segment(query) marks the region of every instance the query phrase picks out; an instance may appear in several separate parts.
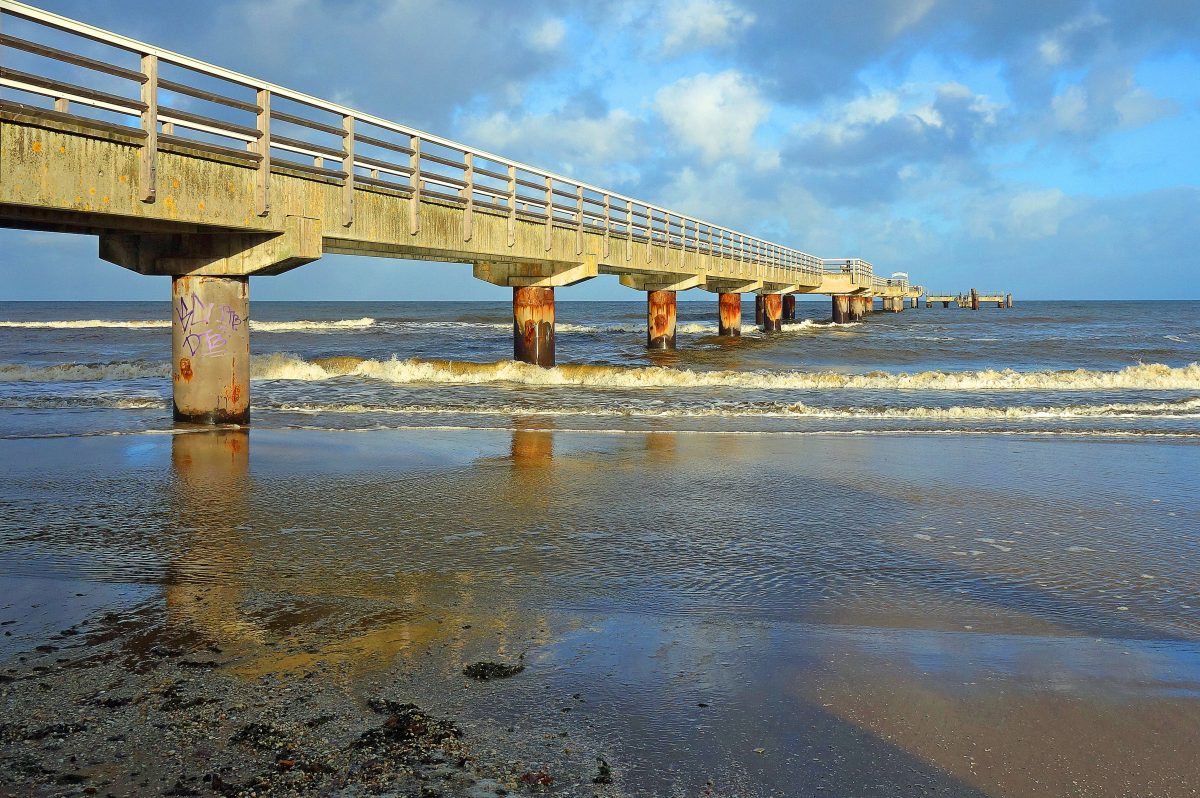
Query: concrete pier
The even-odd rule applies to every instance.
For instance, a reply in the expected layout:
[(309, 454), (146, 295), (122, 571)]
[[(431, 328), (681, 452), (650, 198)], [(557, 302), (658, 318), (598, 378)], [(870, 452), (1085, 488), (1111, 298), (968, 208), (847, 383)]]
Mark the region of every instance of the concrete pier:
[(761, 294), (756, 294), (755, 299), (755, 325), (762, 328), (764, 323), (764, 313), (763, 309), (764, 299)]
[(250, 379), (249, 303), (247, 277), (177, 276), (172, 278), (172, 365), (174, 420), (182, 422), (213, 424), (245, 424), (249, 423)]
[(647, 292), (647, 348), (654, 350), (672, 350), (676, 348), (677, 306), (676, 301), (676, 292), (668, 290), (655, 290)]
[(719, 323), (718, 332), (719, 336), (738, 337), (741, 333), (742, 312), (741, 307), (741, 295), (737, 293), (720, 293), (718, 298), (719, 308)]
[(554, 289), (545, 287), (513, 287), (514, 343), (514, 360), (548, 368), (555, 365), (555, 353), (554, 330), (555, 322)]
[(851, 322), (850, 313), (851, 297), (847, 295), (836, 295), (831, 298), (832, 312), (832, 321), (836, 324), (843, 324)]
[(1006, 294), (1006, 308), (1010, 310), (1013, 306), (1013, 297), (1011, 293)]
[(913, 309), (917, 309), (919, 306), (919, 297), (910, 297), (910, 307)]
[(768, 294), (761, 296), (763, 312), (762, 327), (763, 332), (777, 332), (781, 330), (782, 326), (782, 296), (778, 294)]
[(979, 310), (980, 303), (979, 302), (979, 295), (977, 289), (973, 288), (970, 291), (970, 308), (973, 310)]
[(789, 321), (795, 321), (796, 317), (796, 296), (789, 294), (782, 297), (782, 320), (786, 322)]

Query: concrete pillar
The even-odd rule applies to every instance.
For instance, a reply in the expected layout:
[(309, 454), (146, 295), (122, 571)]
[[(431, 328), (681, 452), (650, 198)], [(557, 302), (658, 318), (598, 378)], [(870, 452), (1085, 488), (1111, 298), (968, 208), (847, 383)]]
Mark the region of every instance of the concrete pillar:
[(863, 310), (865, 316), (874, 313), (874, 299), (873, 295), (867, 295), (863, 297)]
[(947, 301), (943, 301), (942, 304), (943, 308), (945, 309), (949, 308), (951, 302)]
[(782, 296), (778, 294), (770, 294), (761, 296), (762, 300), (763, 313), (762, 330), (765, 332), (777, 332), (781, 330), (782, 326)]
[(855, 295), (848, 296), (848, 321), (855, 323), (861, 322), (864, 318), (863, 301), (862, 297)]
[(793, 294), (783, 295), (782, 302), (782, 321), (795, 321), (796, 317), (796, 298)]
[(763, 307), (763, 296), (756, 294), (755, 299), (755, 325), (761, 328), (764, 322)]
[(737, 293), (719, 293), (719, 335), (735, 337), (740, 336), (742, 315), (741, 306), (741, 295)]
[(554, 289), (546, 287), (513, 287), (514, 343), (514, 360), (548, 368), (555, 365), (554, 327), (555, 323)]
[(172, 278), (172, 364), (174, 417), (176, 421), (207, 424), (247, 424), (249, 420), (250, 398), (250, 355), (248, 277), (178, 276)]
[(836, 324), (844, 324), (850, 322), (850, 297), (846, 295), (834, 295), (832, 298), (832, 321)]
[(1013, 306), (1013, 297), (1011, 293), (1006, 294), (1006, 300), (1005, 302), (1006, 308), (1011, 309)]
[(979, 297), (977, 289), (973, 288), (970, 291), (970, 306), (972, 310), (979, 310)]
[(919, 304), (918, 297), (911, 297), (910, 300), (910, 307), (913, 309), (918, 309)]
[(904, 312), (905, 306), (905, 300), (903, 296), (893, 297), (892, 304), (892, 311), (896, 313)]
[(676, 292), (667, 290), (647, 291), (647, 348), (654, 350), (672, 350), (676, 348), (677, 308), (676, 303)]

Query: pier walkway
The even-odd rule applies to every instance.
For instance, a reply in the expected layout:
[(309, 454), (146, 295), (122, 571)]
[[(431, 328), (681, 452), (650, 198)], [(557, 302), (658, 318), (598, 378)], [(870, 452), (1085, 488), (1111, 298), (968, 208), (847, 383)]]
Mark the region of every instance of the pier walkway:
[(890, 311), (916, 306), (923, 289), (903, 275), (879, 276), (865, 259), (821, 259), (811, 254), (319, 99), (10, 0), (0, 0), (0, 227), (98, 235), (100, 258), (143, 274), (172, 276), (174, 417), (187, 421), (245, 423), (249, 416), (249, 276), (277, 275), (333, 253), (471, 264), (475, 278), (514, 289), (514, 358), (543, 366), (554, 365), (554, 290), (607, 273), (647, 296), (647, 346), (674, 348), (677, 292), (696, 288), (717, 294), (720, 335), (740, 335), (742, 293), (756, 294), (756, 322), (769, 333), (795, 317), (796, 294), (829, 294), (834, 322), (859, 321), (874, 309), (874, 296)]

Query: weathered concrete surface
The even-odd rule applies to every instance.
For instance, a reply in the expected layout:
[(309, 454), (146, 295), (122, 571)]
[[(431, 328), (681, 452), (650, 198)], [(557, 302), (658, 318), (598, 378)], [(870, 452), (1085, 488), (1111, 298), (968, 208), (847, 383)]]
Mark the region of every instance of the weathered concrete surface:
[(676, 348), (676, 334), (677, 318), (676, 291), (661, 290), (647, 292), (647, 349), (671, 350)]
[(180, 276), (172, 278), (172, 370), (174, 417), (176, 421), (212, 424), (246, 424), (249, 420), (250, 394), (250, 362), (248, 277)]
[(762, 325), (763, 332), (779, 332), (782, 328), (782, 296), (779, 294), (767, 294), (762, 296), (762, 308), (763, 312)]
[(783, 296), (782, 315), (782, 321), (795, 321), (796, 317), (796, 297), (791, 294)]
[(741, 305), (741, 295), (737, 293), (720, 293), (718, 300), (719, 323), (718, 335), (736, 337), (741, 335), (742, 312)]
[(832, 321), (836, 324), (844, 324), (850, 322), (850, 304), (851, 298), (846, 295), (836, 295), (831, 298)]
[(554, 332), (555, 320), (554, 289), (550, 287), (514, 287), (513, 292), (514, 341), (514, 360), (549, 368), (555, 365), (555, 349)]

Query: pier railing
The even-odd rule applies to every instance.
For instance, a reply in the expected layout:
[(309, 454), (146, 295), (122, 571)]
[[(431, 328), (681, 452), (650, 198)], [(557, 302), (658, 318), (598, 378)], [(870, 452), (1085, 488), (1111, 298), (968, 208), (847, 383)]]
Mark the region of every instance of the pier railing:
[[(418, 204), (426, 198), (461, 206), (468, 231), (475, 212), (507, 216), (510, 242), (518, 219), (544, 224), (548, 243), (554, 228), (574, 229), (581, 240), (585, 231), (745, 262), (763, 270), (780, 269), (783, 277), (820, 277), (826, 266), (812, 255), (685, 214), (540, 169), (56, 15), (12, 0), (0, 0), (0, 108), (37, 113), (88, 126), (100, 135), (120, 133), (141, 148), (140, 188), (145, 202), (155, 201), (158, 149), (180, 146), (236, 159), (257, 172), (257, 214), (265, 217), (269, 211), (271, 170), (289, 171), (342, 186), (341, 221), (347, 227), (354, 222), (354, 190), (361, 186), (409, 198), (410, 225), (419, 226)], [(859, 277), (871, 267), (863, 261), (849, 261)]]
[(873, 286), (873, 268), (871, 264), (863, 259), (822, 259), (823, 268), (826, 274), (849, 275), (852, 284), (858, 286)]

